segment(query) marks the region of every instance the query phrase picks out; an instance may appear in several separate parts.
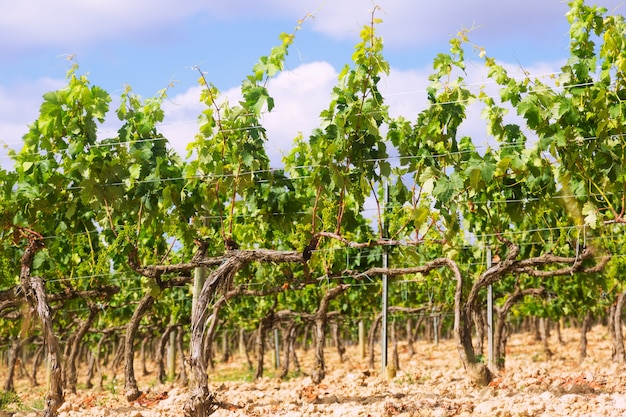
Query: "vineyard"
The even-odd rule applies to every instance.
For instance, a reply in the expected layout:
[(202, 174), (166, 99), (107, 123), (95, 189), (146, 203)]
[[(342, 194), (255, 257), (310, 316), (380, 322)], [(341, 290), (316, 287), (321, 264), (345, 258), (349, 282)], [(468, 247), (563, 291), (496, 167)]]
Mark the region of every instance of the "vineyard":
[[(126, 88), (116, 109), (109, 109), (113, 98), (72, 65), (64, 88), (44, 94), (38, 117), (23, 138), (23, 148), (11, 152), (12, 167), (0, 169), (0, 350), (3, 360), (3, 398), (20, 399), (16, 374), (27, 375), (31, 385), (46, 384), (43, 416), (59, 416), (83, 389), (111, 384), (107, 369), (123, 368), (123, 398), (130, 404), (157, 398), (137, 382), (149, 356), (158, 382), (174, 384), (186, 397), (178, 412), (203, 417), (229, 408), (229, 392), (216, 386), (220, 364), (235, 356), (246, 363), (254, 380), (266, 381), (268, 356), (274, 355), (276, 380), (307, 375), (310, 390), (323, 390), (334, 370), (328, 361), (330, 343), (341, 361), (348, 347), (368, 352), (368, 367), (391, 381), (399, 368), (398, 345), (411, 350), (415, 340), (447, 341), (458, 356), (458, 378), (476, 389), (498, 386), (510, 365), (510, 341), (520, 329), (537, 331), (545, 360), (550, 360), (549, 332), (576, 326), (576, 361), (587, 357), (587, 331), (600, 322), (607, 330), (606, 362), (625, 363), (622, 316), (626, 286), (621, 282), (626, 204), (626, 24), (623, 17), (575, 0), (570, 3), (569, 58), (558, 73), (546, 77), (514, 77), (463, 31), (450, 41), (450, 50), (435, 57), (426, 93), (429, 105), (412, 118), (392, 117), (378, 85), (390, 72), (376, 28), (381, 22), (375, 9), (319, 118), (319, 127), (296, 138), (280, 169), (270, 168), (263, 117), (275, 107), (267, 83), (284, 69), (286, 56), (306, 18), (256, 63), (240, 87), (240, 100), (231, 104), (197, 67), (204, 110), (198, 116), (199, 128), (185, 155), (177, 155), (159, 129), (168, 88), (145, 100)], [(470, 106), (479, 106), (487, 139), (460, 135)], [(482, 67), (496, 95), (465, 80), (469, 56)], [(117, 117), (121, 126), (113, 137), (103, 138), (98, 128), (110, 117)], [(311, 348), (311, 362), (299, 363), (297, 352)]]
[[(380, 374), (380, 368), (370, 369), (368, 351), (364, 356), (357, 345), (348, 345), (342, 354), (330, 343), (326, 350), (329, 373), (321, 384), (313, 384), (306, 372), (314, 361), (314, 350), (298, 343), (295, 353), (299, 363), (286, 378), (280, 378), (280, 365), (277, 369), (273, 355), (266, 359), (267, 371), (263, 378), (254, 378), (254, 369), (249, 367), (244, 353), (234, 348), (227, 359), (219, 352), (210, 375), (211, 384), (222, 403), (213, 416), (283, 416), (287, 417), (352, 416), (411, 416), (480, 417), (503, 416), (622, 416), (626, 408), (625, 379), (621, 372), (622, 366), (613, 363), (606, 353), (610, 348), (606, 326), (595, 326), (588, 332), (589, 354), (583, 361), (578, 360), (580, 329), (566, 327), (557, 332), (555, 327), (548, 340), (552, 355), (549, 361), (545, 355), (540, 337), (533, 332), (514, 332), (509, 341), (507, 368), (486, 387), (474, 386), (466, 379), (452, 339), (435, 340), (432, 336), (409, 343), (402, 336), (398, 341), (398, 367), (395, 377)], [(59, 411), (59, 417), (137, 416), (150, 417), (174, 417), (180, 415), (188, 396), (187, 388), (177, 379), (168, 379), (163, 383), (158, 382), (158, 367), (154, 360), (154, 351), (151, 347), (141, 361), (137, 376), (138, 384), (144, 392), (137, 400), (128, 403), (120, 393), (123, 388), (122, 367), (109, 358), (94, 375), (93, 388), (79, 387), (77, 394), (68, 394)], [(16, 417), (33, 417), (42, 406), (44, 383), (33, 388), (27, 371), (15, 381), (20, 394), (18, 403), (15, 397), (3, 397), (4, 408)], [(79, 371), (79, 381), (85, 382), (89, 369), (84, 365)]]

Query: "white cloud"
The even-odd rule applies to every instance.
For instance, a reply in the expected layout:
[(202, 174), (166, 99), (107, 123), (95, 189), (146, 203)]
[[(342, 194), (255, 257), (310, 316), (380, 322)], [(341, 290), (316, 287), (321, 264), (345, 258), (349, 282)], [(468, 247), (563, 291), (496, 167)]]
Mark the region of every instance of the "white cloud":
[[(294, 139), (300, 131), (306, 136), (319, 124), (318, 115), (328, 104), (331, 90), (337, 78), (337, 74), (332, 66), (324, 62), (316, 62), (302, 65), (293, 70), (283, 72), (269, 82), (268, 90), (275, 102), (275, 109), (263, 117), (263, 124), (266, 129), (268, 138), (267, 151), (273, 168), (282, 166), (282, 156), (290, 150)], [(164, 105), (165, 119), (160, 129), (181, 156), (186, 156), (186, 146), (195, 136), (198, 131), (197, 119), (205, 107), (199, 101), (201, 87), (192, 87), (185, 92), (171, 97)], [(222, 93), (222, 97), (234, 104), (240, 100), (240, 88), (234, 87)]]
[[(467, 117), (458, 131), (461, 136), (470, 136), (477, 147), (484, 149), (488, 146), (493, 147), (497, 146), (496, 140), (488, 135), (487, 122), (481, 115), (484, 105), (479, 102), (475, 102), (467, 107)], [(557, 78), (564, 61), (556, 61), (554, 62), (539, 62), (523, 68), (515, 63), (499, 62), (506, 69), (509, 76), (517, 79), (521, 79), (527, 76), (549, 86), (554, 86), (554, 76)], [(487, 70), (481, 62), (469, 61), (468, 66), (467, 82), (473, 92), (477, 95), (481, 88), (486, 95), (493, 97), (498, 103), (500, 99), (500, 87), (487, 76)], [(508, 111), (504, 117), (504, 124), (518, 124), (528, 136), (530, 134), (526, 128), (524, 118), (519, 116), (509, 103), (500, 105)], [(531, 134), (528, 138), (531, 144), (534, 138)]]
[[(21, 148), (21, 139), (28, 130), (28, 125), (32, 123), (38, 116), (39, 108), (43, 100), (42, 97), (44, 93), (60, 88), (65, 84), (64, 80), (48, 78), (41, 78), (27, 83), (25, 82), (7, 86), (0, 85), (0, 145), (5, 145), (16, 150)], [(6, 151), (3, 147), (0, 151), (0, 166), (5, 167), (10, 166), (10, 161), (6, 155)]]
[(0, 49), (9, 50), (18, 50), (24, 47), (65, 43), (65, 42), (84, 43), (107, 38), (121, 38), (129, 33), (138, 32), (146, 28), (158, 28), (164, 24), (178, 21), (203, 8), (201, 1), (190, 1), (174, 3), (167, 0), (91, 0), (87, 1), (77, 0), (22, 0), (18, 1), (4, 2), (0, 20)]
[[(281, 73), (269, 83), (268, 88), (275, 101), (276, 107), (272, 112), (265, 115), (263, 121), (269, 140), (267, 147), (272, 166), (282, 166), (282, 156), (290, 151), (294, 139), (300, 131), (306, 138), (319, 123), (319, 113), (328, 106), (331, 90), (337, 79), (337, 71), (327, 62), (316, 62), (301, 65), (292, 70)], [(18, 149), (22, 136), (26, 133), (28, 124), (35, 120), (44, 92), (63, 87), (65, 80), (42, 78), (33, 82), (17, 84), (10, 86), (0, 86), (0, 140)], [(431, 68), (425, 67), (404, 71), (392, 68), (390, 75), (382, 79), (380, 88), (393, 116), (402, 115), (412, 121), (427, 106), (426, 89)], [(165, 120), (160, 128), (179, 154), (185, 158), (187, 144), (193, 140), (198, 131), (198, 117), (204, 107), (199, 101), (201, 87), (195, 86), (179, 94), (173, 94), (163, 105)], [(480, 144), (482, 138), (486, 138), (485, 121), (480, 118), (480, 107), (470, 106), (468, 120), (463, 124), (462, 133), (472, 136)], [(497, 88), (488, 82), (483, 64), (469, 62), (467, 81), (476, 92), (486, 82), (488, 94), (497, 94)], [(532, 74), (549, 74), (557, 71), (563, 62), (541, 63), (523, 69)], [(111, 112), (102, 130), (113, 135), (116, 128), (115, 115)], [(222, 94), (235, 104), (239, 99), (239, 87), (234, 87)], [(515, 63), (506, 65), (512, 74), (521, 71)], [(0, 165), (5, 166), (5, 152), (0, 152)], [(520, 122), (520, 118), (510, 113), (511, 121)]]
[[(564, 15), (568, 8), (565, 1), (525, 0), (480, 0), (460, 2), (456, 0), (422, 1), (406, 0), (305, 0), (296, 2), (291, 0), (232, 0), (227, 2), (215, 0), (188, 0), (174, 4), (168, 0), (54, 0), (22, 0), (5, 2), (0, 18), (0, 50), (16, 53), (28, 48), (51, 45), (73, 45), (111, 39), (146, 39), (156, 36), (169, 26), (182, 22), (186, 19), (207, 17), (242, 23), (249, 21), (266, 22), (281, 19), (292, 19), (294, 23), (308, 12), (314, 13), (315, 18), (304, 25), (331, 37), (356, 39), (362, 26), (369, 23), (371, 11), (376, 3), (382, 9), (375, 14), (386, 22), (378, 28), (387, 45), (396, 46), (408, 45), (422, 47), (438, 42), (443, 42), (463, 28), (480, 27), (472, 37), (500, 44), (516, 39), (532, 46), (549, 37), (566, 36), (566, 23)], [(598, 0), (611, 11), (619, 10), (622, 0)], [(254, 34), (254, 26), (250, 24), (248, 33)]]
[(159, 129), (169, 141), (171, 145), (182, 158), (187, 157), (187, 144), (194, 140), (195, 136), (198, 132), (198, 117), (204, 108), (199, 99), (200, 98), (201, 88), (198, 86), (189, 88), (186, 92), (173, 96), (163, 103), (164, 121)]
[(427, 76), (431, 73), (430, 68), (426, 68), (406, 70), (400, 70), (392, 68), (389, 75), (380, 81), (379, 88), (389, 108), (389, 112), (392, 117), (403, 116), (409, 120), (414, 120), (419, 111), (425, 109), (428, 104), (426, 93), (426, 89), (430, 83)]
[[(384, 24), (378, 29), (386, 42), (396, 44), (426, 45), (435, 40), (448, 39), (462, 29), (478, 27), (477, 34), (483, 34), (493, 41), (519, 36), (523, 36), (527, 42), (532, 43), (544, 38), (547, 33), (553, 33), (555, 26), (566, 23), (565, 17), (568, 7), (565, 1), (527, 0), (477, 0), (460, 2), (456, 0), (423, 1), (405, 0), (356, 0), (330, 1), (309, 0), (301, 2), (292, 2), (291, 8), (293, 15), (297, 17), (305, 8), (310, 11), (318, 10), (313, 25), (315, 30), (337, 37), (355, 37), (363, 25), (369, 23), (370, 14), (374, 4), (379, 5), (381, 10), (376, 12), (376, 17), (383, 18)], [(609, 11), (619, 10), (623, 0), (599, 0), (594, 3), (606, 6)], [(284, 3), (278, 0), (274, 4)]]
[[(337, 80), (337, 71), (329, 64), (324, 61), (300, 65), (291, 71), (285, 71), (269, 82), (268, 89), (275, 102), (275, 109), (263, 117), (263, 124), (267, 131), (268, 140), (267, 151), (273, 167), (283, 166), (282, 157), (291, 150), (294, 138), (301, 132), (306, 138), (319, 124), (319, 114), (329, 103), (331, 91)], [(411, 121), (415, 121), (419, 113), (429, 106), (426, 94), (426, 89), (430, 83), (428, 76), (432, 71), (428, 66), (420, 69), (406, 70), (391, 69), (390, 75), (381, 80), (379, 87), (392, 117), (403, 116)], [(181, 156), (186, 156), (186, 146), (195, 136), (198, 131), (197, 119), (204, 107), (199, 101), (201, 87), (193, 87), (182, 93), (173, 96), (164, 103), (165, 119), (161, 130)], [(481, 117), (482, 105), (472, 104), (467, 109), (468, 115), (461, 127), (459, 134), (472, 137), (477, 145), (495, 145), (494, 140), (487, 137), (486, 122)], [(487, 94), (499, 97), (499, 88), (487, 76), (485, 67), (479, 62), (469, 62), (465, 77), (470, 89), (477, 95), (482, 86)], [(522, 69), (516, 64), (504, 64), (511, 76), (523, 76), (523, 71), (543, 78), (544, 82), (550, 82), (550, 74), (558, 72), (562, 62), (541, 63)], [(240, 98), (239, 87), (234, 87), (222, 93), (231, 103), (236, 103)], [(511, 111), (507, 117), (507, 122), (523, 124), (523, 120)]]
[(295, 138), (301, 132), (306, 138), (312, 130), (319, 126), (319, 113), (328, 106), (331, 91), (337, 80), (337, 73), (332, 66), (324, 62), (316, 62), (302, 65), (291, 71), (284, 72), (270, 82), (268, 88), (270, 94), (275, 100), (275, 109), (264, 117), (264, 122), (269, 140), (268, 151), (272, 166), (283, 166), (281, 160), (283, 155), (289, 153)]
[[(379, 88), (389, 107), (389, 112), (392, 117), (402, 116), (410, 121), (414, 122), (421, 111), (425, 110), (429, 105), (426, 93), (426, 89), (430, 83), (428, 77), (433, 71), (428, 67), (409, 70), (400, 70), (392, 68), (389, 76), (382, 79)], [(484, 106), (477, 101), (468, 105), (466, 109), (466, 119), (461, 125), (458, 132), (459, 136), (470, 136), (478, 147), (496, 146), (495, 139), (488, 137), (487, 122), (482, 118), (481, 113)], [(557, 76), (564, 61), (556, 61), (554, 62), (541, 62), (522, 68), (517, 63), (500, 63), (507, 71), (510, 76), (516, 78), (521, 78), (529, 74), (532, 79), (536, 78), (548, 85), (554, 85), (554, 77)], [(487, 75), (487, 70), (481, 61), (467, 61), (467, 73), (463, 75), (467, 86), (476, 96), (481, 91), (499, 101), (500, 89)], [(524, 120), (506, 103), (502, 106), (510, 110), (505, 117), (505, 123), (516, 123), (524, 128)]]

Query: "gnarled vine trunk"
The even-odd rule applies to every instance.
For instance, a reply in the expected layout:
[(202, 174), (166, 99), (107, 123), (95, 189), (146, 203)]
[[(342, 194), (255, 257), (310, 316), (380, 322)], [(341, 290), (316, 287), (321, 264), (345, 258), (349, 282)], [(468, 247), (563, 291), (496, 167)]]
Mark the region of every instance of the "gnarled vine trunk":
[(140, 397), (141, 392), (138, 388), (137, 381), (135, 377), (134, 366), (134, 356), (135, 352), (134, 341), (140, 322), (144, 315), (150, 310), (154, 303), (155, 299), (149, 292), (142, 297), (139, 303), (126, 327), (126, 334), (124, 342), (125, 397), (130, 403)]
[(77, 376), (77, 368), (76, 363), (82, 340), (99, 312), (95, 306), (91, 305), (89, 315), (85, 321), (81, 324), (72, 340), (66, 362), (66, 383), (67, 387), (71, 393), (76, 394)]
[(542, 345), (544, 354), (547, 359), (552, 359), (553, 353), (549, 347), (549, 342), (548, 340), (550, 336), (550, 331), (549, 326), (550, 324), (548, 318), (542, 316), (539, 320), (540, 332)]
[(21, 337), (13, 341), (10, 349), (8, 355), (8, 362), (7, 373), (4, 386), (4, 392), (14, 392), (14, 377), (15, 371), (19, 357), (22, 351), (24, 345), (31, 343), (36, 336), (32, 335), (24, 338)]
[(476, 345), (475, 350), (476, 354), (481, 356), (485, 356), (484, 350), (485, 334), (486, 321), (483, 315), (483, 310), (479, 311), (475, 311), (472, 315), (474, 322), (475, 329), (476, 333)]
[(337, 320), (333, 320), (332, 325), (332, 330), (333, 340), (337, 349), (337, 352), (339, 357), (340, 363), (344, 363), (344, 355), (346, 350), (343, 344), (343, 341), (340, 334), (339, 329), (339, 324)]
[(344, 292), (349, 287), (343, 283), (338, 286), (328, 290), (322, 299), (314, 317), (315, 358), (314, 367), (313, 371), (311, 373), (312, 382), (319, 385), (325, 376), (325, 370), (324, 351), (328, 308), (329, 308), (330, 301), (336, 298)]
[(42, 323), (43, 328), (44, 340), (47, 345), (50, 371), (50, 378), (49, 387), (45, 401), (44, 417), (52, 417), (56, 416), (58, 410), (64, 401), (62, 373), (62, 355), (57, 336), (54, 332), (51, 312), (48, 303), (45, 289), (45, 285), (41, 277), (31, 277), (30, 283), (37, 305), (37, 310)]
[(262, 318), (259, 322), (256, 341), (257, 353), (257, 366), (255, 376), (256, 380), (263, 378), (264, 366), (264, 359), (266, 338), (267, 332), (272, 326), (274, 322), (274, 312), (270, 311), (266, 316)]
[(405, 324), (406, 328), (406, 342), (407, 344), (409, 357), (413, 357), (415, 353), (413, 327), (413, 319), (410, 317), (408, 317)]
[(290, 361), (293, 356), (294, 360), (294, 366), (298, 372), (299, 370), (299, 365), (295, 351), (295, 341), (297, 334), (297, 323), (293, 320), (289, 322), (289, 323), (287, 328), (285, 332), (284, 341), (285, 351), (284, 359), (281, 365), (281, 370), (278, 376), (281, 379), (285, 378), (288, 374), (290, 365)]
[(179, 330), (176, 334), (176, 343), (181, 356), (180, 367), (179, 373), (177, 377), (178, 383), (183, 386), (187, 386), (188, 382), (188, 378), (186, 366), (185, 362), (186, 362), (184, 354), (185, 350), (183, 344), (183, 330), (182, 325)]
[(190, 350), (190, 356), (189, 360), (192, 377), (192, 386), (190, 392), (190, 397), (184, 407), (186, 416), (205, 417), (216, 411), (219, 404), (216, 400), (214, 394), (208, 389), (208, 377), (206, 371), (206, 363), (203, 356), (204, 326), (208, 316), (209, 304), (218, 290), (227, 291), (231, 287), (234, 276), (242, 267), (253, 261), (283, 263), (292, 262), (301, 263), (305, 262), (302, 252), (288, 251), (257, 250), (230, 250), (227, 256), (220, 260), (220, 265), (211, 272), (205, 281), (192, 312)]
[(38, 386), (37, 375), (38, 368), (44, 353), (45, 347), (42, 343), (37, 349), (34, 356), (31, 371), (31, 377), (30, 379), (33, 387), (34, 387)]
[(219, 323), (219, 313), (223, 305), (227, 300), (227, 296), (222, 296), (213, 306), (212, 313), (209, 318), (209, 323), (204, 342), (205, 344), (205, 360), (210, 370), (214, 370), (214, 354), (213, 350), (214, 346), (214, 341), (218, 323)]
[(614, 352), (613, 361), (620, 363), (624, 363), (626, 360), (626, 352), (624, 346), (624, 340), (622, 328), (623, 327), (622, 314), (623, 309), (626, 302), (626, 291), (619, 294), (617, 298), (614, 312), (612, 324), (614, 329)]
[(375, 353), (374, 345), (375, 347), (375, 341), (374, 341), (377, 329), (382, 319), (382, 313), (379, 313), (374, 319), (368, 333), (369, 358), (369, 369), (374, 369), (375, 365), (375, 356), (374, 351)]
[(44, 282), (41, 277), (31, 277), (32, 268), (35, 255), (43, 246), (43, 237), (39, 236), (30, 236), (29, 243), (23, 254), (21, 259), (20, 282), (29, 307), (29, 314), (36, 310), (41, 321), (44, 341), (47, 346), (50, 369), (50, 379), (45, 401), (44, 417), (54, 417), (64, 400), (62, 373), (62, 355), (58, 340), (53, 327), (51, 311), (48, 301)]
[(235, 256), (227, 259), (208, 276), (197, 299), (197, 303), (192, 313), (190, 353), (189, 361), (191, 366), (192, 386), (190, 397), (185, 406), (185, 415), (197, 417), (206, 417), (216, 411), (218, 405), (215, 399), (215, 395), (208, 389), (208, 377), (206, 371), (206, 364), (204, 356), (204, 324), (207, 319), (209, 302), (215, 294), (218, 288), (231, 282), (236, 272), (240, 270), (244, 263), (239, 257)]
[(525, 295), (541, 296), (545, 294), (545, 288), (531, 288), (523, 290), (516, 286), (514, 291), (510, 293), (508, 297), (500, 308), (496, 308), (496, 317), (497, 317), (494, 334), (494, 352), (493, 356), (495, 363), (496, 370), (501, 370), (505, 368), (506, 354), (506, 346), (509, 334), (507, 330), (508, 323), (507, 316), (510, 310), (515, 304), (523, 299)]
[(591, 327), (593, 317), (590, 309), (586, 312), (581, 328), (581, 337), (579, 355), (579, 361), (582, 362), (586, 358), (587, 354), (587, 345), (588, 343), (587, 334)]
[(165, 382), (167, 377), (166, 373), (165, 364), (165, 345), (169, 342), (171, 333), (177, 329), (177, 325), (168, 325), (163, 332), (159, 340), (156, 359), (158, 371), (157, 377), (161, 383)]

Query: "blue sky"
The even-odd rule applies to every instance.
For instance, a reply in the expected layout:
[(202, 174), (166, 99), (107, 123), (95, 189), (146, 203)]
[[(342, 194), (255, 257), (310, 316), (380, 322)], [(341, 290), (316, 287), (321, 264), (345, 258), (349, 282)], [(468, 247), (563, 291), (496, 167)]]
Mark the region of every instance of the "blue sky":
[[(175, 80), (165, 105), (166, 117), (161, 129), (180, 153), (196, 132), (196, 118), (199, 113), (197, 75), (191, 68), (198, 65), (226, 96), (235, 98), (237, 87), (259, 57), (276, 45), (280, 32), (291, 32), (299, 19), (309, 12), (316, 16), (304, 23), (290, 52), (287, 71), (271, 82), (270, 91), (276, 102), (276, 109), (264, 119), (270, 137), (269, 152), (274, 167), (280, 165), (281, 152), (286, 152), (298, 131), (306, 134), (317, 125), (317, 116), (327, 103), (330, 91), (342, 66), (348, 63), (362, 25), (367, 24), (374, 4), (382, 9), (377, 15), (385, 21), (377, 28), (385, 43), (385, 55), (393, 70), (382, 86), (392, 113), (414, 118), (425, 103), (425, 89), (432, 60), (438, 52), (446, 52), (449, 38), (463, 28), (473, 28), (470, 39), (512, 70), (521, 66), (532, 74), (556, 73), (567, 57), (567, 3), (559, 0), (476, 0), (472, 1), (360, 0), (187, 0), (175, 2), (168, 0), (19, 0), (4, 4), (0, 24), (0, 141), (17, 149), (29, 123), (35, 120), (43, 92), (63, 86), (65, 74), (70, 65), (66, 58), (71, 53), (80, 65), (79, 73), (88, 73), (90, 80), (116, 96), (129, 84), (137, 94), (148, 98)], [(478, 85), (484, 81), (484, 72), (478, 63), (468, 71), (468, 79)], [(625, 13), (620, 0), (597, 0), (600, 4), (617, 13)], [(466, 129), (470, 134), (485, 135), (477, 113)], [(102, 130), (104, 136), (114, 135), (115, 118), (112, 113)], [(0, 163), (4, 168), (9, 164), (5, 150), (0, 150)]]

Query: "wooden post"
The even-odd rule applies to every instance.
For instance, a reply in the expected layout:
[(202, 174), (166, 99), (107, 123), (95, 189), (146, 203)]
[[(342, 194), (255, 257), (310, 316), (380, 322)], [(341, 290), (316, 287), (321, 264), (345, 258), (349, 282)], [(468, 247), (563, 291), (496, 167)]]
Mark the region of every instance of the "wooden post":
[[(178, 329), (174, 328), (170, 332), (169, 336), (168, 353), (167, 359), (168, 363), (168, 378), (170, 381), (174, 381), (176, 376), (176, 365), (177, 345), (176, 347), (177, 339), (177, 333)], [(170, 317), (170, 325), (175, 325), (177, 321), (173, 313)]]

